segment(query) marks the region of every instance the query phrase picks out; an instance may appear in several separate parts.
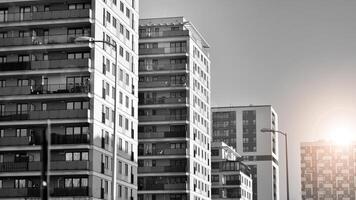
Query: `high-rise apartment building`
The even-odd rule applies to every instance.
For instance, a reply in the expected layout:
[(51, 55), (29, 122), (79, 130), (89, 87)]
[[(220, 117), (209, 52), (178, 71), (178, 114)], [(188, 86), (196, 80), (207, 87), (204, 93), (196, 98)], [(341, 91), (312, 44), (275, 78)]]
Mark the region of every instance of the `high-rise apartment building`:
[(210, 98), (210, 62), (207, 50), (208, 44), (193, 25), (182, 17), (174, 17), (170, 18), (141, 19), (139, 33), (140, 37), (139, 46), (139, 131), (138, 136), (139, 140), (138, 183), (138, 196), (140, 200), (203, 200), (210, 199), (211, 188), (210, 179)]
[(40, 176), (42, 162), (41, 153), (42, 135), (46, 134), (47, 120), (50, 120), (51, 149), (50, 178), (49, 189), (51, 198), (64, 199), (137, 199), (137, 151), (138, 67), (138, 1), (130, 0), (2, 0), (0, 4), (0, 178), (0, 199), (24, 199), (40, 197)]
[(242, 200), (252, 200), (252, 176), (250, 170), (248, 166), (241, 162), (241, 156), (231, 147), (227, 145), (223, 142), (213, 142), (211, 147), (212, 167), (212, 200), (223, 200), (227, 199)]
[(319, 200), (323, 199), (342, 200), (351, 200), (356, 198), (356, 183), (355, 179), (356, 157), (356, 144), (342, 145), (327, 141), (319, 141), (315, 142), (306, 142), (301, 144), (301, 180), (302, 200)]
[(268, 106), (246, 106), (224, 107), (216, 107), (212, 108), (213, 131), (212, 136), (214, 142), (222, 141), (236, 149), (237, 153), (243, 157), (243, 162), (250, 167), (253, 178), (253, 200), (279, 200), (279, 176), (278, 153), (278, 137), (277, 133), (264, 133), (260, 131), (263, 128), (278, 130), (278, 120), (277, 115), (272, 106), (266, 105)]

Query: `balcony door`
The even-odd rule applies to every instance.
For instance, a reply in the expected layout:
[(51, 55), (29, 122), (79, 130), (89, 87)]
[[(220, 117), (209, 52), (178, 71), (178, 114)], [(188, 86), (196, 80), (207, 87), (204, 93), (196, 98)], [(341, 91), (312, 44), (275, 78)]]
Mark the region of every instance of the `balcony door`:
[(27, 7), (20, 7), (20, 20), (23, 21), (27, 19), (28, 19), (30, 14), (28, 13), (31, 13), (31, 7), (29, 6), (25, 6)]

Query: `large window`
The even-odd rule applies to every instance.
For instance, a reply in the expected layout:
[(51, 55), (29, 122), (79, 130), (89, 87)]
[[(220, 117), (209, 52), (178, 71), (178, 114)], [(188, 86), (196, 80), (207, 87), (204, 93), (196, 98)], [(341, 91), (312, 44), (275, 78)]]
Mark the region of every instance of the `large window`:
[(6, 9), (0, 9), (0, 22), (7, 22), (8, 20), (8, 10)]

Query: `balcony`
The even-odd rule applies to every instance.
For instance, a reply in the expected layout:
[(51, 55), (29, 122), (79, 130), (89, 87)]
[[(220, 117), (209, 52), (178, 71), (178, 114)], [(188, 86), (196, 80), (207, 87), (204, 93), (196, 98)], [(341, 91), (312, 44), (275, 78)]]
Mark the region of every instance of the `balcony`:
[(187, 167), (185, 166), (154, 166), (156, 167), (151, 166), (149, 167), (139, 167), (138, 169), (138, 173), (156, 173), (173, 172), (185, 172), (187, 171)]
[(81, 18), (91, 18), (91, 9), (82, 9), (80, 10), (60, 10), (54, 11), (36, 12), (22, 13), (18, 12), (14, 13), (8, 13), (6, 19), (8, 20), (0, 21), (0, 23), (19, 22), (29, 21), (40, 20), (56, 20), (60, 19)]
[(139, 88), (151, 88), (168, 87), (186, 87), (187, 85), (188, 84), (184, 81), (179, 82), (163, 81), (146, 81), (144, 82), (139, 82)]
[(89, 138), (89, 132), (88, 134), (76, 135), (64, 135), (52, 134), (52, 136), (51, 140), (52, 144), (85, 144), (89, 144), (90, 139)]
[[(40, 171), (42, 166), (42, 162), (38, 161), (34, 162), (8, 162), (0, 163), (0, 172), (16, 172), (35, 171)], [(53, 170), (88, 170), (89, 168), (89, 161), (51, 161), (51, 164), (50, 169)]]
[(169, 132), (142, 132), (138, 134), (139, 139), (143, 139), (160, 138), (176, 138), (187, 137), (188, 134), (185, 132), (171, 132), (167, 131)]
[(15, 146), (30, 145), (32, 138), (30, 137), (17, 137), (13, 136), (15, 137), (0, 137), (0, 146)]
[(187, 53), (187, 48), (185, 47), (164, 47), (160, 48), (143, 48), (139, 49), (139, 55), (151, 55), (168, 54), (178, 54)]
[(0, 88), (0, 96), (22, 95), (27, 95), (34, 94), (38, 95), (39, 94), (53, 94), (74, 93), (89, 93), (90, 91), (90, 85), (85, 84), (79, 85), (73, 86), (75, 85), (61, 84), (50, 84), (46, 85), (28, 86), (9, 86)]
[(0, 121), (7, 121), (28, 120), (37, 120), (58, 119), (72, 119), (87, 118), (91, 115), (89, 115), (89, 110), (49, 110), (45, 111), (28, 111), (25, 113), (20, 113), (13, 111), (4, 112), (2, 116), (0, 116)]
[(188, 150), (184, 148), (185, 149), (159, 149), (143, 151), (144, 150), (139, 150), (139, 156), (149, 156), (166, 155), (184, 155), (188, 154)]
[[(38, 36), (32, 36), (18, 37), (14, 37), (0, 38), (0, 47), (17, 46), (22, 46), (43, 45), (64, 44), (70, 43), (74, 43), (75, 38), (80, 37), (82, 37), (79, 35), (78, 35), (56, 34), (58, 35)], [(89, 36), (87, 35), (81, 35), (84, 36)]]
[(0, 188), (0, 198), (23, 197), (39, 197), (40, 195), (40, 188)]
[(75, 187), (71, 188), (55, 188), (51, 190), (50, 191), (50, 192), (52, 196), (88, 196), (88, 187)]
[(88, 58), (84, 59), (74, 59), (54, 60), (41, 61), (21, 62), (16, 62), (0, 63), (0, 71), (10, 71), (29, 70), (38, 70), (59, 69), (63, 69), (79, 67), (90, 67), (91, 65), (91, 60)]
[(142, 72), (159, 71), (166, 71), (183, 70), (187, 70), (188, 68), (188, 64), (184, 63), (179, 63), (181, 64), (166, 64), (148, 65), (140, 65), (139, 67), (139, 71)]
[[(34, 187), (32, 188), (0, 188), (0, 198), (19, 197), (40, 197), (40, 188)], [(50, 188), (50, 195), (53, 196), (88, 196), (88, 187), (74, 187), (70, 188)]]
[(139, 105), (149, 105), (166, 104), (179, 104), (188, 102), (186, 97), (161, 97), (159, 98), (146, 98), (139, 100)]
[(170, 184), (163, 184), (157, 183), (159, 184), (146, 184), (143, 186), (139, 186), (139, 190), (188, 190), (188, 184), (184, 183)]
[(139, 33), (139, 37), (142, 38), (151, 38), (168, 37), (186, 36), (189, 36), (189, 31), (187, 30), (178, 30), (176, 31), (167, 31), (149, 32), (143, 32)]
[[(187, 120), (187, 115), (172, 115), (166, 114), (168, 115), (152, 115), (142, 116), (142, 115), (138, 117), (140, 122), (147, 122), (164, 121), (172, 121)], [(0, 116), (0, 120), (1, 122), (1, 118)]]

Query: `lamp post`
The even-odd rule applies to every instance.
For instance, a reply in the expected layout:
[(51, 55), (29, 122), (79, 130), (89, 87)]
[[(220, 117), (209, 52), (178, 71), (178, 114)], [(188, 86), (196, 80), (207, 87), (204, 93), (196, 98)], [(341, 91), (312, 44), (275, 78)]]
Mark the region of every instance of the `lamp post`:
[(288, 146), (287, 139), (288, 141), (287, 134), (287, 133), (277, 130), (265, 128), (261, 129), (261, 132), (264, 133), (279, 133), (283, 135), (285, 139), (285, 145), (286, 153), (285, 151), (286, 167), (286, 174), (287, 190), (287, 200), (289, 200), (289, 180), (288, 163)]
[(75, 43), (101, 43), (106, 44), (114, 48), (115, 52), (115, 82), (115, 87), (114, 102), (114, 121), (113, 130), (114, 134), (113, 135), (114, 139), (113, 156), (112, 169), (113, 173), (112, 190), (112, 195), (111, 199), (115, 199), (116, 189), (115, 184), (116, 186), (116, 165), (117, 153), (116, 128), (116, 122), (117, 116), (116, 118), (117, 112), (117, 87), (118, 77), (117, 72), (118, 72), (117, 68), (118, 60), (117, 62), (118, 53), (117, 44), (113, 44), (107, 41), (103, 40), (96, 40), (92, 37), (84, 36), (80, 37), (79, 37), (74, 40)]

